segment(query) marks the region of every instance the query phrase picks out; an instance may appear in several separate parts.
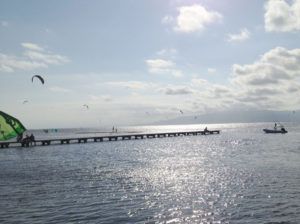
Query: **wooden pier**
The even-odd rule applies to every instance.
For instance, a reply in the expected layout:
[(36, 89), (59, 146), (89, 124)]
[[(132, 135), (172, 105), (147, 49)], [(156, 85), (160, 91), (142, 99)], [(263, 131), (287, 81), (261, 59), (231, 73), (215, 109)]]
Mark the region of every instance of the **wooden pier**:
[(48, 139), (41, 140), (39, 139), (32, 143), (26, 142), (28, 143), (22, 143), (14, 141), (15, 142), (0, 142), (0, 148), (18, 147), (41, 146), (56, 145), (81, 143), (96, 142), (104, 142), (124, 140), (150, 139), (155, 138), (175, 137), (182, 136), (188, 136), (205, 135), (220, 134), (220, 130), (213, 130), (211, 131), (186, 131), (176, 132), (154, 133), (145, 133), (127, 134), (115, 135), (111, 135), (92, 137), (84, 137), (70, 138)]

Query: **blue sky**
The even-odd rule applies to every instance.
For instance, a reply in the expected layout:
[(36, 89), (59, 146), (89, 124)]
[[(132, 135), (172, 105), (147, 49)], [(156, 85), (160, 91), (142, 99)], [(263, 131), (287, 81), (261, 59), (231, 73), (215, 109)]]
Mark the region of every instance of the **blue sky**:
[[(300, 0), (272, 0), (268, 1), (254, 0), (250, 1), (242, 0), (166, 0), (136, 1), (132, 0), (82, 1), (22, 1), (2, 0), (0, 4), (0, 109), (21, 119), (27, 128), (104, 126), (142, 124), (181, 116), (180, 110), (184, 111), (184, 115), (199, 115), (213, 111), (248, 110), (299, 110), (300, 74)], [(44, 86), (36, 80), (32, 83), (31, 77), (36, 74), (43, 76), (45, 80)], [(89, 110), (82, 105), (89, 104)]]

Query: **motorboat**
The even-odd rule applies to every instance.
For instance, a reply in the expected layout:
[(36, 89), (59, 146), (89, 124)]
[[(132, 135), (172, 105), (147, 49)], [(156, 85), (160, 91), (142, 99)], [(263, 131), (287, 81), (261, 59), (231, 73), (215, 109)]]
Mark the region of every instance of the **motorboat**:
[(281, 128), (279, 129), (263, 129), (264, 132), (268, 134), (274, 134), (279, 133), (283, 134), (288, 133), (287, 129), (286, 131), (285, 128)]

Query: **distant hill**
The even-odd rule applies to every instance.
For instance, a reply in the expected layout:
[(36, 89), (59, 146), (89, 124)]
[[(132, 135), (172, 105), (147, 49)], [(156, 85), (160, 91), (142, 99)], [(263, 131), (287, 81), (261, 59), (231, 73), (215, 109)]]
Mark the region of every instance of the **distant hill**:
[(245, 123), (268, 122), (300, 122), (300, 111), (294, 111), (296, 112), (288, 111), (228, 111), (226, 112), (219, 112), (206, 114), (202, 115), (197, 115), (195, 119), (195, 115), (189, 116), (190, 115), (184, 116), (180, 116), (174, 119), (165, 120), (154, 123), (157, 125), (166, 125), (179, 124), (214, 123)]

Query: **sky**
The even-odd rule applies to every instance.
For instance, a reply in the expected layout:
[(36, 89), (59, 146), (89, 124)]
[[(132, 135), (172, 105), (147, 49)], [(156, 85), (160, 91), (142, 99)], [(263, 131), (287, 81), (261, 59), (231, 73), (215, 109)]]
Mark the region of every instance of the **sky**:
[[(213, 111), (276, 110), (280, 111), (300, 110), (300, 0), (167, 0), (105, 0), (101, 1), (57, 0), (50, 1), (30, 0), (25, 1), (1, 0), (0, 8), (0, 110), (19, 118), (27, 128), (96, 127), (147, 124), (180, 116), (194, 116), (209, 113)], [(32, 75), (41, 75), (45, 81), (44, 85), (36, 78), (32, 79)]]

